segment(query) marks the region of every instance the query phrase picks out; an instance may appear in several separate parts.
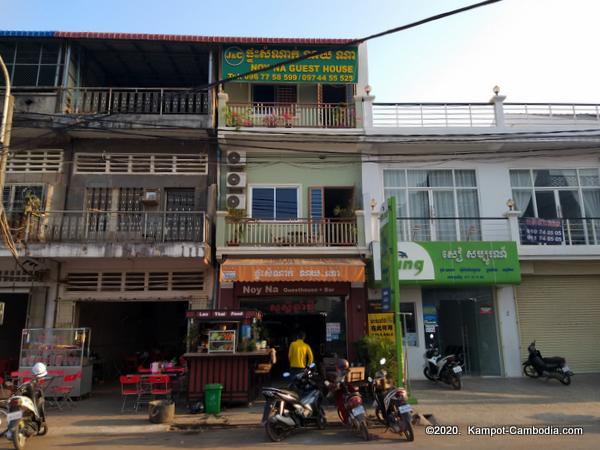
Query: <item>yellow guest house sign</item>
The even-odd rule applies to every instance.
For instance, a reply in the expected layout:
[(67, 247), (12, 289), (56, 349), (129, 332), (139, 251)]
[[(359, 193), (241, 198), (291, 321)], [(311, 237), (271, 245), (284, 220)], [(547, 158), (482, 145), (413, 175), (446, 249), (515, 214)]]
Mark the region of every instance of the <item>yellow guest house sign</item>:
[(313, 55), (306, 59), (289, 63), (260, 72), (244, 76), (236, 80), (237, 82), (266, 83), (313, 83), (350, 84), (357, 83), (358, 77), (358, 49), (354, 46), (338, 50), (328, 49), (321, 47), (303, 47), (259, 46), (232, 46), (224, 48), (222, 54), (222, 78), (232, 78), (238, 75), (265, 68), (284, 61), (323, 51), (323, 53)]

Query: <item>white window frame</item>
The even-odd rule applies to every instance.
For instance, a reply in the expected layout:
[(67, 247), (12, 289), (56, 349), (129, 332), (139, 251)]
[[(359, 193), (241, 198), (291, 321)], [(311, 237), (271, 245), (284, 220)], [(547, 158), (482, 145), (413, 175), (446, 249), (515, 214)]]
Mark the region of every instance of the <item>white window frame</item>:
[[(301, 211), (303, 211), (301, 202), (302, 196), (301, 197), (302, 186), (298, 184), (249, 184), (248, 187), (248, 201), (247, 208), (249, 217), (253, 217), (253, 212), (252, 208), (253, 202), (253, 192), (254, 188), (270, 188), (274, 190), (278, 188), (296, 188), (296, 198), (297, 204), (296, 219), (301, 219)], [(294, 219), (259, 219), (262, 220), (270, 220), (276, 222), (285, 222), (289, 220), (296, 220)], [(276, 200), (274, 203), (274, 209), (275, 207)], [(275, 214), (275, 208), (274, 211)]]

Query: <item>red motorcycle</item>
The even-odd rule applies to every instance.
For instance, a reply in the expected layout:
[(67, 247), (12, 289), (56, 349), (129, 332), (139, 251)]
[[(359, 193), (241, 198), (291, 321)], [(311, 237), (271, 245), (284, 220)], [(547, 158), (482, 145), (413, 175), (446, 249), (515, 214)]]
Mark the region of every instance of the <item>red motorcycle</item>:
[(348, 361), (344, 359), (340, 359), (337, 364), (335, 375), (325, 382), (333, 396), (337, 407), (338, 416), (343, 423), (358, 432), (364, 440), (369, 441), (369, 433), (366, 415), (366, 411), (363, 405), (363, 400), (359, 390), (359, 384), (346, 381), (349, 365)]

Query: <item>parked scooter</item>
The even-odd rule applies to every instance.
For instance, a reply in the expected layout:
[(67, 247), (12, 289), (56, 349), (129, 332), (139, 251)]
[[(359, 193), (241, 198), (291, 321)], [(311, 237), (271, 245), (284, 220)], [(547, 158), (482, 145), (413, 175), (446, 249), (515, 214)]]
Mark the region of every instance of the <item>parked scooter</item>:
[(539, 350), (537, 350), (534, 340), (528, 347), (529, 357), (523, 364), (523, 371), (526, 376), (534, 378), (542, 377), (558, 379), (562, 384), (567, 385), (571, 384), (571, 378), (574, 374), (566, 364), (565, 358), (559, 357), (545, 357), (543, 358)]
[(33, 378), (19, 386), (14, 393), (8, 400), (8, 412), (7, 416), (8, 428), (5, 435), (8, 440), (12, 441), (15, 449), (20, 450), (24, 449), (27, 439), (36, 435), (45, 435), (48, 430), (45, 413), (45, 401), (43, 391), (39, 385), (43, 378), (47, 376), (47, 371), (46, 366), (42, 363), (36, 363), (32, 368)]
[(349, 367), (348, 361), (344, 359), (338, 360), (335, 376), (333, 379), (325, 381), (325, 385), (329, 387), (330, 391), (334, 397), (337, 408), (338, 416), (343, 423), (359, 433), (364, 440), (369, 440), (369, 433), (366, 415), (366, 411), (363, 405), (363, 400), (359, 390), (359, 384), (353, 383), (346, 381), (346, 377)]
[[(290, 386), (288, 390), (271, 387), (263, 388), (262, 393), (266, 400), (261, 423), (265, 424), (265, 431), (270, 440), (278, 442), (284, 439), (294, 430), (300, 428), (306, 428), (315, 426), (323, 430), (326, 424), (325, 412), (322, 406), (323, 397), (321, 380), (315, 370), (314, 362), (302, 372), (292, 377)], [(287, 378), (291, 375), (286, 372), (283, 377)]]
[[(397, 433), (402, 433), (408, 441), (414, 441), (414, 432), (412, 426), (412, 407), (408, 403), (406, 390), (402, 388), (398, 388), (388, 383), (386, 371), (382, 368), (375, 373), (374, 379), (369, 378), (374, 399), (374, 406), (377, 419), (388, 428)], [(379, 361), (381, 366), (385, 365), (387, 359), (383, 358)]]
[(460, 390), (462, 386), (461, 378), (462, 370), (459, 359), (454, 355), (448, 355), (443, 358), (439, 351), (436, 347), (432, 347), (427, 350), (424, 356), (425, 360), (426, 360), (423, 372), (426, 378), (432, 381), (441, 381), (450, 385), (456, 390)]

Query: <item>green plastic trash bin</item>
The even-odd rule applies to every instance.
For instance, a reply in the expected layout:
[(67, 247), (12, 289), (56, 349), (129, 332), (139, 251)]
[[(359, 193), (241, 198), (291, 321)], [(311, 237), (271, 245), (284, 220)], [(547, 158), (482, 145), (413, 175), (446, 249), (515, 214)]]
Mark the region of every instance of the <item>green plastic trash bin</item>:
[(219, 414), (221, 406), (221, 392), (224, 387), (220, 384), (208, 384), (204, 386), (204, 405), (206, 414)]

